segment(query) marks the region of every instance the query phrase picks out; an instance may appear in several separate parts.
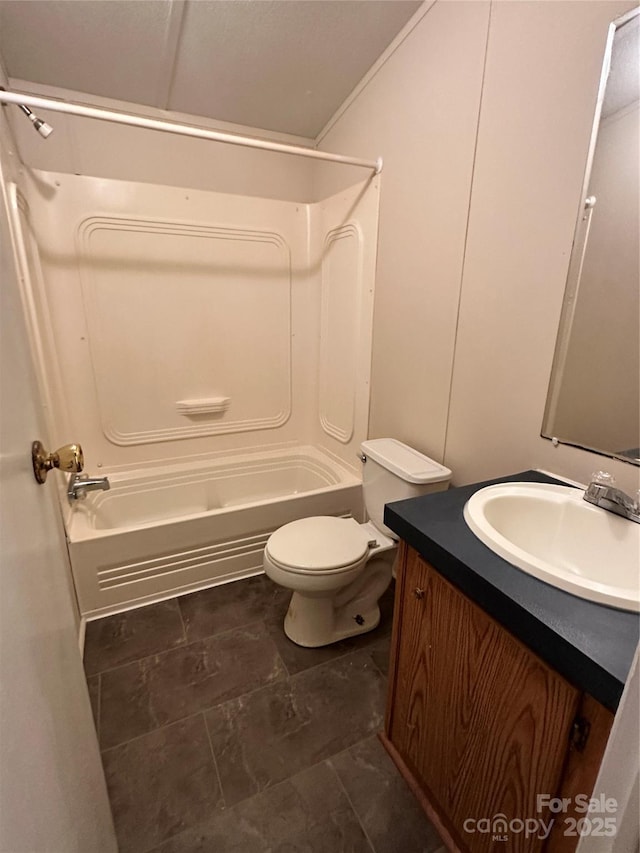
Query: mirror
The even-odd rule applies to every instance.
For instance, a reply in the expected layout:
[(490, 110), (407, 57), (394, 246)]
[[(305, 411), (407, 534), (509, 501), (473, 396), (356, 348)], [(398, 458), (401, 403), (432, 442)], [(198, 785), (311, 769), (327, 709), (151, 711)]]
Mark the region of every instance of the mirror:
[(544, 437), (640, 465), (640, 246), (639, 195), (640, 139), (640, 7), (612, 24), (610, 31), (583, 193), (583, 205), (577, 222), (542, 431)]

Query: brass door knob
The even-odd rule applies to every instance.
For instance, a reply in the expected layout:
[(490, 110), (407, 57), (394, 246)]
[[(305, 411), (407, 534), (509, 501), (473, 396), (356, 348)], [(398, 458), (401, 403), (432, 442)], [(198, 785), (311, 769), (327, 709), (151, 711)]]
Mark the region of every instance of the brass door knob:
[(54, 468), (64, 471), (78, 473), (83, 470), (84, 462), (83, 452), (80, 444), (67, 444), (52, 453), (47, 452), (40, 441), (33, 441), (32, 446), (32, 460), (35, 479), (40, 485), (45, 482), (49, 471)]

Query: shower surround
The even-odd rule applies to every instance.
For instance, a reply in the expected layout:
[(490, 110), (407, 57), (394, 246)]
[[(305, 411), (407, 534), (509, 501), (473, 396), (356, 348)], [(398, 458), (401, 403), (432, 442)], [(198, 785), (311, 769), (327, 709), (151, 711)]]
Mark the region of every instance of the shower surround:
[(45, 439), (54, 447), (71, 440), (82, 443), (88, 473), (110, 476), (113, 489), (69, 507), (59, 484), (80, 612), (90, 617), (262, 571), (262, 543), (279, 524), (312, 514), (362, 514), (356, 451), (367, 436), (371, 339), (380, 177), (376, 176), (320, 202), (309, 204), (31, 170), (20, 188), (12, 187), (27, 313), (49, 434)]

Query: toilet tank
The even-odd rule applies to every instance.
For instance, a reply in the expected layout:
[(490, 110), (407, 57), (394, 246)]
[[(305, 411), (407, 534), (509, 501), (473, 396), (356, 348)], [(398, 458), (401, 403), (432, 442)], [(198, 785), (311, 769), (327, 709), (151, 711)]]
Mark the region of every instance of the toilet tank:
[(369, 517), (377, 529), (394, 539), (399, 537), (383, 523), (384, 506), (387, 503), (447, 489), (451, 476), (450, 470), (410, 447), (394, 439), (384, 438), (365, 441), (361, 445), (361, 450), (366, 460), (363, 464), (363, 494), (365, 506)]

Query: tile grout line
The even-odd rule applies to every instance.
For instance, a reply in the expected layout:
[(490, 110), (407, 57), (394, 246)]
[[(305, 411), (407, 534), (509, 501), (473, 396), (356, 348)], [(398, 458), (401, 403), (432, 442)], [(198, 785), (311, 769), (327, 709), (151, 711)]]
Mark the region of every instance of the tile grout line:
[[(275, 649), (277, 657), (281, 662), (284, 669), (284, 677), (273, 679), (252, 689), (238, 695), (229, 697), (212, 705), (208, 705), (182, 717), (172, 720), (126, 740), (101, 750), (102, 753), (112, 750), (130, 743), (140, 738), (158, 731), (174, 724), (191, 718), (200, 713), (207, 713), (226, 704), (247, 698), (259, 692), (277, 684), (281, 684), (286, 681), (290, 682), (308, 673), (321, 667), (329, 665), (339, 660), (343, 660), (351, 654), (356, 655), (362, 652), (367, 653), (367, 648), (358, 649), (336, 657), (315, 665), (292, 675), (288, 673), (288, 670), (276, 647)], [(388, 677), (377, 666), (371, 657), (372, 665), (384, 680)], [(338, 755), (350, 748), (350, 746), (335, 754)], [(107, 674), (115, 670), (106, 670)], [(131, 664), (124, 664), (123, 666), (128, 666)]]
[(204, 712), (201, 712), (206, 733), (214, 766), (222, 800), (222, 808), (227, 809), (226, 798), (216, 758), (206, 717)]
[[(353, 803), (351, 798), (344, 785), (340, 776), (332, 763), (332, 758), (327, 759), (327, 763), (337, 781), (340, 788), (344, 794), (361, 829), (371, 849), (372, 853), (376, 853), (375, 847), (368, 833), (358, 812)], [(360, 741), (357, 743), (361, 743), (364, 741)], [(357, 744), (352, 745), (356, 746)]]
[[(337, 654), (335, 656), (294, 673), (290, 673), (290, 677), (294, 678), (306, 672), (308, 672), (335, 661), (340, 660), (352, 654), (356, 654), (360, 652), (368, 653), (374, 644), (386, 638), (384, 635), (371, 640), (371, 642), (359, 648), (344, 651), (343, 653)], [(379, 669), (372, 657), (372, 662), (375, 668), (386, 678), (388, 676)]]
[[(123, 617), (153, 608), (159, 605), (166, 605), (175, 602), (177, 608), (181, 617), (178, 595), (171, 598), (162, 599), (161, 601), (151, 602), (136, 606), (133, 606), (125, 610), (91, 619), (87, 623), (87, 630), (85, 634), (85, 639), (83, 657), (83, 664), (86, 653), (88, 644), (88, 627), (89, 625), (106, 623), (118, 617)], [(88, 673), (85, 671), (86, 677), (99, 674), (104, 670)], [(184, 637), (186, 634), (184, 627), (184, 623), (181, 618), (181, 623)]]
[[(371, 839), (355, 806), (345, 786), (339, 773), (333, 765), (333, 759), (338, 757), (348, 752), (358, 746), (372, 739), (378, 739), (377, 733), (364, 738), (326, 760), (330, 767), (346, 797), (355, 815), (372, 850), (372, 853), (376, 853), (375, 845)], [(441, 844), (431, 853), (447, 853), (446, 847)], [(397, 768), (394, 768), (399, 778), (403, 779)], [(440, 843), (442, 840), (436, 830), (438, 837)], [(431, 826), (435, 829), (431, 823)]]
[[(250, 628), (253, 625), (264, 624), (262, 619), (255, 619), (255, 620), (198, 639), (148, 654), (138, 658), (118, 664), (95, 673), (89, 674), (85, 673), (85, 678), (89, 678), (97, 675), (102, 675), (109, 674), (117, 670), (158, 657), (181, 650), (185, 650), (199, 643), (205, 642), (211, 639), (221, 637), (232, 632)], [(269, 633), (264, 625), (267, 635)], [(272, 639), (269, 634), (269, 639)]]
[[(178, 612), (183, 633), (183, 640), (178, 644), (172, 647), (159, 650), (112, 666), (89, 673), (85, 671), (85, 678), (112, 672), (117, 669), (174, 651), (179, 648), (186, 648), (198, 642), (204, 641), (213, 637), (217, 637), (254, 624), (259, 621), (262, 622), (271, 639), (271, 633), (267, 624), (270, 619), (275, 619), (276, 614), (272, 610), (272, 615), (266, 617), (262, 616), (221, 631), (208, 634), (195, 640), (189, 641), (180, 602), (181, 595), (167, 601), (175, 601)], [(328, 660), (333, 660), (343, 657), (355, 651), (366, 650), (368, 646), (377, 641), (372, 639), (370, 644), (363, 646), (362, 649), (347, 650)], [(297, 675), (300, 673), (291, 673), (280, 655), (283, 664), (290, 676)], [(307, 668), (312, 669), (329, 661), (325, 661)], [(371, 633), (377, 630), (378, 626)]]
[[(308, 766), (298, 770), (291, 775), (272, 784), (233, 804), (230, 808), (232, 809), (241, 804), (249, 802), (252, 799), (286, 782), (289, 782), (297, 776), (307, 772), (324, 764), (329, 764), (332, 760), (345, 754), (357, 746), (371, 739), (378, 740), (378, 733), (374, 732), (331, 755), (327, 756)], [(360, 819), (347, 794), (347, 798), (360, 824)], [(333, 771), (337, 776), (337, 773), (332, 766)], [(365, 832), (368, 842), (369, 838), (365, 830)]]
[[(306, 674), (325, 666), (327, 666), (342, 660), (350, 655), (356, 655), (362, 652), (367, 653), (369, 648), (365, 647), (350, 651), (307, 668), (295, 673), (291, 674), (286, 666), (283, 659), (281, 658), (288, 680), (292, 681), (301, 677)], [(273, 684), (280, 683), (279, 679), (258, 687), (248, 692), (221, 702), (206, 710), (211, 710), (230, 701), (233, 701), (255, 693)], [(374, 660), (371, 657), (371, 662), (374, 668), (385, 680), (387, 677), (376, 665)], [(279, 654), (276, 646), (276, 652)]]
[[(243, 806), (260, 797), (280, 786), (290, 782), (297, 777), (325, 764), (330, 765), (331, 772), (338, 777), (338, 781), (357, 820), (362, 829), (366, 839), (371, 848), (371, 853), (376, 853), (374, 846), (370, 839), (350, 798), (343, 785), (341, 780), (336, 771), (330, 763), (333, 759), (341, 756), (360, 744), (372, 739), (377, 740), (377, 734), (374, 733), (354, 743), (332, 755), (324, 758), (304, 768), (298, 770), (293, 774), (253, 793), (248, 797), (241, 799), (229, 806), (226, 805), (226, 800), (223, 795), (226, 809), (230, 812), (238, 807)], [(191, 830), (196, 829), (199, 824), (181, 830), (163, 841), (164, 844)], [(205, 716), (205, 723), (210, 740), (210, 735)], [(154, 853), (155, 847), (147, 853)], [(439, 849), (433, 853), (440, 853)], [(222, 792), (222, 784), (220, 783)]]
[(293, 676), (286, 664), (285, 660), (282, 656), (278, 647), (269, 630), (266, 620), (262, 619), (262, 623), (269, 638), (273, 644), (275, 648), (278, 659), (282, 665), (286, 674), (286, 678), (290, 680)]
[(170, 727), (194, 718), (200, 714), (204, 713), (203, 709), (198, 710), (185, 716), (162, 725), (140, 734), (114, 745), (101, 750), (100, 752), (101, 756), (116, 749), (126, 746), (147, 736), (158, 732)]
[[(304, 768), (289, 776), (255, 792), (249, 796), (234, 803), (227, 807), (225, 799), (225, 810), (232, 812), (240, 806), (245, 806), (255, 799), (264, 795), (282, 785), (289, 783), (297, 777), (325, 764), (329, 764), (332, 759), (345, 753), (354, 747), (372, 738), (377, 738), (376, 734), (367, 737), (332, 755)], [(201, 824), (210, 822), (211, 818), (180, 830), (162, 841), (160, 846), (198, 828)], [(348, 795), (345, 791), (348, 803), (355, 815), (358, 822), (362, 829), (366, 839), (371, 848), (371, 853), (376, 853), (372, 844)], [(154, 847), (144, 853), (155, 853), (160, 847)], [(335, 769), (331, 766), (332, 773), (337, 776)], [(214, 817), (220, 816), (222, 812), (218, 811)], [(344, 789), (341, 781), (338, 776), (340, 786)], [(441, 853), (439, 849), (433, 853)], [(206, 731), (209, 735), (208, 725)]]
[(371, 658), (374, 667), (384, 679), (388, 679), (388, 672), (385, 673), (381, 668), (376, 662), (372, 655)]
[(250, 696), (273, 685), (282, 683), (291, 679), (283, 662), (282, 663), (284, 670), (283, 677), (274, 679), (236, 696), (231, 696), (216, 703), (199, 709), (176, 719), (172, 720), (126, 740), (102, 750), (103, 753), (127, 744), (145, 736), (161, 730), (176, 723), (195, 717), (198, 714), (205, 714), (214, 710), (228, 703), (240, 700)]

